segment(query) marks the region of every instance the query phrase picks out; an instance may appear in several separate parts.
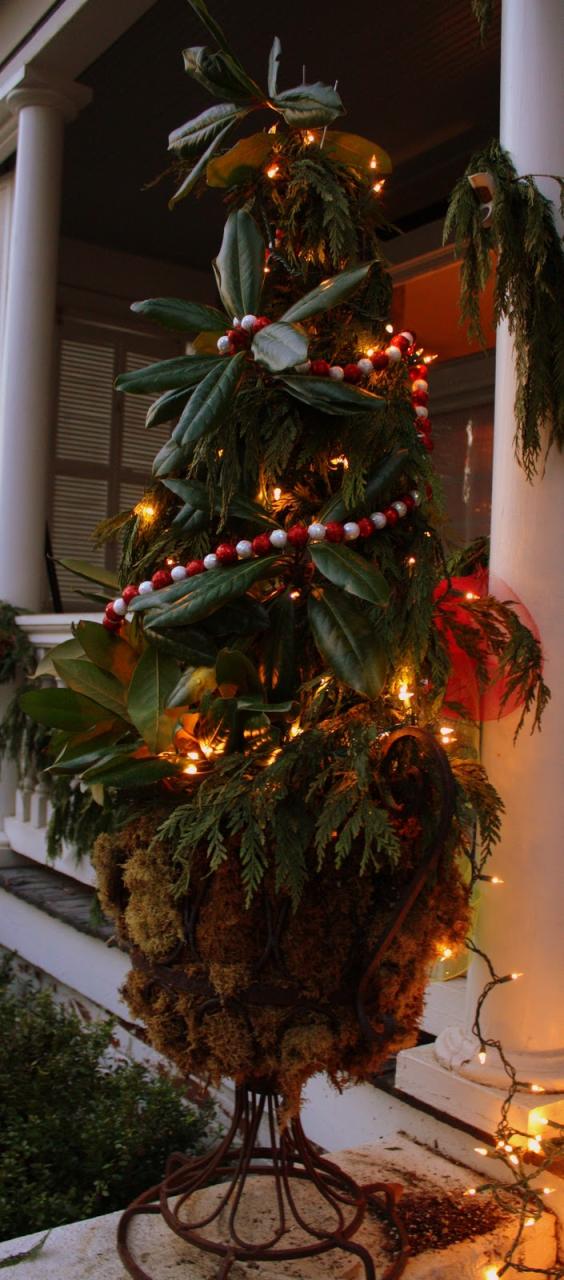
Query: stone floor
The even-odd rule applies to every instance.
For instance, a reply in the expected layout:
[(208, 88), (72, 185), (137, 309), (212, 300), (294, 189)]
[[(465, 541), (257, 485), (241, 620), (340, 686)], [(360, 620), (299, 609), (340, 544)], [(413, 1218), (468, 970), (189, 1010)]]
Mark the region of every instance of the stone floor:
[[(515, 1220), (499, 1215), (497, 1208), (480, 1197), (464, 1197), (464, 1191), (477, 1180), (474, 1173), (399, 1135), (389, 1137), (380, 1145), (362, 1147), (330, 1156), (361, 1182), (385, 1180), (404, 1183), (404, 1214), (413, 1246), (405, 1273), (406, 1280), (489, 1280), (490, 1269), (499, 1264), (515, 1230)], [(119, 1214), (112, 1214), (54, 1229), (37, 1259), (19, 1262), (13, 1273), (15, 1280), (128, 1280), (116, 1253), (115, 1238)], [(218, 1260), (197, 1253), (171, 1233), (157, 1214), (137, 1219), (132, 1229), (133, 1249), (142, 1275), (154, 1280), (211, 1280), (219, 1274)], [(356, 1257), (334, 1251), (318, 1259), (296, 1262), (234, 1264), (228, 1275), (232, 1280), (364, 1280), (364, 1267)], [(549, 1214), (528, 1232), (518, 1260), (530, 1266), (551, 1266), (555, 1257), (555, 1222)], [(266, 1228), (274, 1210), (262, 1179), (254, 1179), (241, 1211), (240, 1228), (256, 1238), (259, 1225)], [(371, 1214), (357, 1237), (373, 1257), (377, 1280), (381, 1280), (390, 1258), (381, 1224)], [(40, 1238), (42, 1233), (0, 1244), (0, 1261), (30, 1248)], [(209, 1205), (220, 1194), (217, 1188), (200, 1193)]]

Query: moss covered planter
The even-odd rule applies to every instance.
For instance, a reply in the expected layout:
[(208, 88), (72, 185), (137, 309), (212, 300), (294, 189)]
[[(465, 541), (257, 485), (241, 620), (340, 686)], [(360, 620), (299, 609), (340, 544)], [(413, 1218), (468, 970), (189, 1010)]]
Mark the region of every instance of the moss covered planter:
[[(293, 912), (287, 895), (275, 891), (271, 875), (249, 907), (245, 905), (236, 851), (212, 874), (204, 857), (196, 857), (188, 895), (177, 895), (174, 850), (155, 837), (161, 818), (157, 815), (130, 824), (117, 835), (99, 837), (94, 853), (102, 905), (116, 921), (121, 939), (130, 948), (133, 964), (124, 993), (133, 1014), (146, 1024), (152, 1044), (185, 1072), (240, 1081), (274, 1077), (289, 1114), (297, 1114), (302, 1084), (316, 1071), (326, 1071), (333, 1080), (360, 1080), (377, 1070), (388, 1055), (414, 1042), (429, 970), (439, 945), (461, 943), (468, 927), (468, 888), (455, 857), (444, 852), (399, 925), (401, 910), (420, 864), (419, 838), (402, 838), (403, 855), (398, 867), (358, 875), (348, 863), (339, 873), (334, 866), (313, 870), (298, 908)], [(366, 982), (367, 970), (393, 928), (395, 936)]]

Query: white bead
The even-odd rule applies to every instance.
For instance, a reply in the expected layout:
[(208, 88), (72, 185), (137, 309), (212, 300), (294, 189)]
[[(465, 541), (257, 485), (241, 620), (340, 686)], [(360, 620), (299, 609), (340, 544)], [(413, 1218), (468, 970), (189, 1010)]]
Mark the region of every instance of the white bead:
[(220, 354), (226, 354), (230, 353), (232, 349), (230, 340), (227, 335), (222, 335), (217, 341), (217, 349)]
[(360, 535), (360, 530), (359, 526), (356, 522), (353, 521), (344, 523), (343, 527), (346, 541), (356, 540)]
[(306, 361), (295, 366), (294, 367), (296, 372), (302, 374), (306, 374), (309, 372), (311, 365), (311, 360), (306, 360)]
[(120, 596), (112, 602), (112, 607), (114, 611), (117, 615), (121, 617), (125, 616), (127, 610), (127, 606), (125, 601)]
[(214, 553), (210, 553), (204, 557), (203, 562), (205, 570), (212, 570), (218, 567), (219, 562), (217, 557)]
[(412, 390), (416, 391), (427, 392), (429, 388), (428, 382), (424, 379), (418, 378), (413, 381), (412, 386)]
[(250, 314), (246, 314), (240, 322), (242, 328), (247, 331), (251, 331), (258, 318), (254, 315)]
[(387, 519), (383, 512), (379, 512), (371, 513), (370, 518), (376, 530), (384, 529), (387, 523)]
[(368, 358), (363, 357), (357, 361), (357, 367), (363, 374), (368, 375), (372, 374), (374, 370), (372, 363), (372, 361)]
[(287, 540), (287, 533), (281, 529), (275, 529), (270, 535), (270, 541), (273, 547), (280, 549), (286, 546)]
[(422, 499), (422, 495), (420, 491), (414, 488), (410, 493), (410, 495), (413, 499), (416, 506), (420, 506)]
[(344, 369), (340, 366), (331, 366), (329, 369), (329, 377), (336, 381), (341, 381), (344, 377)]
[(153, 591), (154, 589), (152, 582), (149, 580), (147, 580), (142, 582), (139, 586), (138, 590), (139, 594), (147, 594)]
[(241, 323), (240, 319), (236, 316), (234, 316), (233, 319), (233, 326), (231, 327), (235, 328), (240, 327)]
[(187, 575), (187, 572), (185, 567), (181, 565), (175, 565), (170, 569), (172, 580), (175, 581), (181, 581), (185, 579)]
[(244, 539), (237, 542), (236, 548), (235, 548), (239, 559), (246, 559), (252, 557), (252, 544), (250, 541)]
[(393, 345), (389, 345), (385, 350), (385, 354), (387, 355), (390, 362), (393, 363), (400, 361), (402, 358), (402, 353), (400, 349)]
[(415, 413), (417, 417), (422, 418), (426, 418), (429, 416), (427, 407), (422, 405), (415, 405)]
[(325, 537), (326, 529), (325, 525), (314, 521), (308, 528), (308, 536), (311, 541), (322, 541)]
[(402, 518), (407, 514), (407, 507), (405, 503), (401, 500), (397, 500), (391, 504), (396, 511), (399, 517)]
[(409, 343), (411, 345), (415, 342), (415, 335), (410, 331), (402, 331), (399, 336), (405, 338)]

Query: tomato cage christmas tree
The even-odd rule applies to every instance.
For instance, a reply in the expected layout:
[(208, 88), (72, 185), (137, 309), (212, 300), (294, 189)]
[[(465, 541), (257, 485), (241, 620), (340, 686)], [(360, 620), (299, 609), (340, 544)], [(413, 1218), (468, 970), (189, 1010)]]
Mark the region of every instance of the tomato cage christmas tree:
[[(218, 103), (171, 134), (170, 148), (179, 185), (174, 203), (205, 182), (223, 195), (228, 214), (214, 270), (220, 307), (162, 298), (135, 303), (132, 310), (186, 337), (190, 353), (120, 376), (120, 391), (155, 395), (146, 427), (171, 422), (171, 437), (155, 458), (152, 483), (135, 508), (104, 531), (124, 533), (119, 595), (106, 606), (103, 626), (83, 621), (50, 658), (66, 689), (41, 688), (22, 697), (26, 712), (53, 729), (51, 769), (115, 801), (126, 820), (97, 840), (94, 854), (101, 901), (132, 956), (125, 996), (155, 1045), (184, 1072), (237, 1083), (234, 1122), (217, 1150), (195, 1161), (173, 1156), (165, 1180), (125, 1213), (119, 1251), (130, 1275), (146, 1276), (131, 1254), (127, 1227), (134, 1213), (157, 1210), (182, 1239), (218, 1256), (220, 1277), (237, 1261), (309, 1257), (337, 1248), (358, 1255), (368, 1278), (376, 1276), (370, 1253), (355, 1238), (369, 1204), (382, 1206), (394, 1220), (400, 1239), (385, 1276), (400, 1275), (405, 1259), (391, 1186), (360, 1187), (310, 1146), (298, 1121), (302, 1086), (314, 1072), (325, 1071), (334, 1082), (366, 1080), (390, 1054), (415, 1041), (429, 969), (439, 956), (462, 944), (468, 929), (472, 888), (498, 835), (500, 803), (470, 751), (455, 751), (444, 717), (477, 716), (480, 692), (495, 683), (501, 704), (519, 699), (538, 714), (544, 696), (538, 643), (510, 607), (487, 597), (476, 569), (483, 547), (459, 554), (453, 579), (435, 525), (439, 512), (428, 404), (429, 362), (414, 333), (389, 326), (391, 287), (379, 247), (379, 192), (391, 163), (377, 143), (331, 128), (343, 108), (336, 89), (319, 83), (278, 90), (279, 41), (273, 41), (266, 89), (249, 78), (201, 0), (191, 0), (216, 46), (185, 51), (186, 70)], [(250, 1178), (274, 1183), (275, 1218), (248, 1238), (238, 1216)], [(227, 147), (227, 135), (257, 107), (272, 113), (267, 127)], [(203, 1185), (222, 1181), (222, 1195), (209, 1212), (194, 1206)], [(296, 1197), (305, 1183), (318, 1202), (315, 1212)]]

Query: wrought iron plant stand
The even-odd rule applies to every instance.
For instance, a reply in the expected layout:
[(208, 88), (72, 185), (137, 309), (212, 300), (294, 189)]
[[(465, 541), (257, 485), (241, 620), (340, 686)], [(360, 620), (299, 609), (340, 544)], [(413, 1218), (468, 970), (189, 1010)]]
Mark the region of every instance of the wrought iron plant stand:
[[(194, 1159), (177, 1152), (169, 1157), (164, 1180), (138, 1197), (123, 1213), (118, 1228), (118, 1252), (126, 1271), (136, 1280), (153, 1280), (133, 1257), (129, 1235), (130, 1224), (137, 1215), (160, 1215), (169, 1228), (188, 1245), (219, 1258), (218, 1280), (228, 1277), (234, 1263), (293, 1261), (314, 1258), (336, 1249), (360, 1258), (366, 1280), (395, 1280), (404, 1272), (408, 1255), (407, 1237), (397, 1208), (402, 1186), (387, 1182), (360, 1184), (317, 1150), (305, 1135), (299, 1117), (279, 1126), (280, 1098), (276, 1080), (252, 1078), (237, 1087), (234, 1114), (228, 1131), (216, 1148)], [(403, 726), (388, 733), (382, 749), (382, 766), (387, 769), (391, 796), (405, 815), (433, 802), (436, 822), (433, 844), (413, 874), (356, 990), (350, 993), (365, 1040), (373, 1045), (390, 1033), (388, 1016), (381, 1032), (375, 1032), (366, 1005), (374, 1006), (379, 966), (427, 882), (439, 868), (454, 809), (454, 782), (446, 754), (430, 734), (413, 726)], [(279, 943), (285, 917), (283, 909), (276, 920), (267, 912), (267, 944), (246, 998), (254, 1003), (304, 1006), (298, 988), (261, 982), (260, 971), (268, 959), (280, 960)], [(245, 1193), (250, 1179), (269, 1180), (275, 1219), (261, 1240), (247, 1238), (243, 1217)], [(392, 1261), (378, 1277), (369, 1250), (355, 1238), (369, 1213), (387, 1223)], [(179, 986), (183, 978), (165, 966), (151, 966), (153, 981)], [(217, 1183), (207, 1205), (189, 1217), (190, 1197)], [(307, 1208), (300, 1201), (300, 1183), (311, 1191)], [(190, 914), (187, 932), (192, 946), (196, 907)], [(333, 1217), (330, 1226), (319, 1222), (320, 1217)], [(401, 784), (397, 765), (402, 752)], [(406, 770), (405, 751), (412, 753)], [(260, 1137), (266, 1127), (266, 1145)]]

